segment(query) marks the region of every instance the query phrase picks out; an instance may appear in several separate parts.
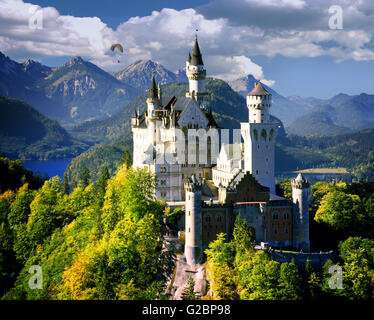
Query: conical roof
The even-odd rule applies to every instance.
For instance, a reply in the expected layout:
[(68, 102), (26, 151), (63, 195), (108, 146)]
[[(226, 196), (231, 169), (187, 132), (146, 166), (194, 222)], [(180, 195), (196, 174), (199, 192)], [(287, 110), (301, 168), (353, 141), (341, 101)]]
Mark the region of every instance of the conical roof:
[(192, 54), (191, 62), (190, 62), (191, 64), (196, 66), (199, 65), (203, 65), (202, 55), (201, 54), (197, 39), (197, 36), (195, 39), (195, 43)]
[(255, 85), (254, 89), (251, 90), (253, 91), (251, 91), (246, 95), (271, 95), (262, 85), (260, 82), (259, 82), (255, 83)]
[(156, 84), (154, 73), (153, 71), (152, 77), (150, 91), (150, 98), (158, 98), (158, 90)]
[(295, 181), (300, 182), (306, 181), (305, 180), (305, 179), (301, 173), (299, 173), (296, 178)]
[(132, 114), (132, 118), (137, 118), (137, 113), (135, 108), (134, 107)]

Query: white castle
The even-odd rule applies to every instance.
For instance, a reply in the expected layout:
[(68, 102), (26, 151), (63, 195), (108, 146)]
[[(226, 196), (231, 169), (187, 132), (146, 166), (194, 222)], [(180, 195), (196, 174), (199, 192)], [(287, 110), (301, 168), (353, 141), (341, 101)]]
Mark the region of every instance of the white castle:
[[(216, 160), (212, 156), (214, 146), (209, 144), (213, 132), (212, 128), (218, 128), (210, 110), (206, 109), (205, 98), (205, 80), (206, 74), (198, 42), (196, 38), (193, 51), (186, 62), (186, 71), (189, 81), (189, 91), (184, 99), (173, 96), (163, 97), (160, 86), (157, 86), (154, 76), (152, 78), (149, 97), (147, 101), (147, 111), (142, 114), (134, 110), (132, 117), (132, 126), (134, 150), (133, 155), (133, 168), (147, 168), (156, 174), (159, 180), (156, 191), (156, 197), (164, 198), (168, 201), (179, 201), (184, 200), (185, 196), (183, 180), (194, 174), (196, 177), (208, 180), (212, 175), (214, 184), (217, 188), (221, 184), (225, 186), (240, 171), (249, 171), (259, 183), (270, 188), (270, 193), (275, 193), (274, 172), (274, 151), (277, 123), (270, 121), (269, 111), (272, 101), (271, 95), (263, 87), (259, 81), (247, 97), (247, 106), (249, 110), (249, 123), (241, 123), (241, 131), (244, 141), (244, 149), (240, 143), (229, 145), (222, 145), (221, 152)], [(186, 140), (185, 152), (179, 155), (186, 159), (185, 163), (172, 163), (167, 159), (177, 152), (177, 143), (181, 138)], [(189, 129), (205, 130), (206, 134), (197, 138), (195, 146), (189, 156), (187, 144)], [(206, 146), (205, 163), (198, 162), (202, 156), (199, 152), (200, 144)], [(179, 137), (177, 128), (185, 132), (185, 137)]]
[(258, 81), (252, 91), (247, 94), (246, 101), (249, 112), (248, 122), (242, 123), (239, 134), (244, 140), (232, 144), (222, 143), (219, 149), (218, 127), (212, 115), (212, 111), (206, 107), (205, 78), (206, 74), (198, 42), (196, 38), (192, 54), (186, 62), (186, 72), (189, 82), (189, 90), (183, 98), (172, 96), (164, 97), (153, 75), (147, 103), (147, 110), (142, 114), (134, 109), (131, 121), (133, 136), (133, 168), (146, 168), (157, 176), (156, 197), (165, 199), (169, 206), (183, 206), (185, 210), (185, 230), (186, 234), (185, 251), (187, 262), (191, 264), (199, 263), (203, 251), (219, 232), (232, 233), (236, 215), (240, 213), (253, 229), (253, 233), (258, 242), (265, 241), (274, 246), (290, 246), (310, 250), (308, 213), (309, 195), (309, 183), (300, 175), (292, 181), (293, 201), (275, 195), (274, 167), (275, 163), (274, 150), (278, 124), (271, 121), (269, 111), (272, 104), (272, 96)]
[[(158, 181), (156, 192), (156, 198), (164, 198), (168, 201), (180, 201), (185, 199), (184, 180), (194, 174), (198, 178), (208, 178), (211, 167), (210, 150), (205, 149), (206, 162), (199, 163), (202, 156), (199, 152), (200, 144), (210, 144), (209, 129), (218, 128), (210, 110), (207, 110), (204, 99), (206, 95), (205, 88), (205, 81), (206, 73), (198, 43), (196, 38), (193, 51), (186, 62), (186, 71), (189, 81), (189, 90), (184, 98), (178, 98), (174, 96), (163, 97), (159, 84), (157, 87), (154, 74), (152, 78), (149, 97), (147, 101), (147, 111), (142, 114), (134, 110), (132, 117), (133, 148), (133, 168), (147, 168), (158, 176)], [(197, 139), (193, 150), (189, 153), (187, 141), (194, 138), (189, 134), (193, 131), (188, 129), (204, 130), (207, 134), (205, 140)], [(170, 159), (178, 150), (178, 143), (186, 143), (186, 153), (183, 149), (178, 156), (184, 159), (173, 164)], [(185, 136), (181, 136), (181, 129)]]

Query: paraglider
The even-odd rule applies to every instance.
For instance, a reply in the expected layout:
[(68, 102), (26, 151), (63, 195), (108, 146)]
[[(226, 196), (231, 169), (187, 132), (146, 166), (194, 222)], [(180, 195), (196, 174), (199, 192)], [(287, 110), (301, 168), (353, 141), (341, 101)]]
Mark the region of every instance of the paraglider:
[[(116, 44), (112, 44), (110, 49), (111, 49), (112, 52), (116, 51), (114, 50), (116, 49), (122, 53), (123, 53), (123, 48), (121, 44), (117, 43)], [(119, 64), (120, 62), (119, 57), (120, 56), (116, 55), (118, 62)]]

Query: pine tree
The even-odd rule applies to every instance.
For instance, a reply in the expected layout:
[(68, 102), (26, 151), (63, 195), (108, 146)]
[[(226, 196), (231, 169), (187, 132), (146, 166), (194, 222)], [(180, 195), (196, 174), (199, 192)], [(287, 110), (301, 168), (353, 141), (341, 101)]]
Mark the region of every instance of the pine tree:
[(187, 282), (187, 286), (185, 287), (181, 296), (182, 300), (196, 300), (196, 292), (194, 292), (195, 281), (194, 281), (192, 277), (189, 277), (188, 281)]
[(67, 172), (64, 173), (63, 182), (63, 190), (65, 194), (69, 194), (70, 193), (70, 189), (68, 176)]
[(88, 168), (85, 166), (84, 166), (81, 171), (80, 174), (80, 183), (84, 188), (88, 186), (89, 185), (90, 175)]
[(125, 164), (127, 168), (131, 167), (132, 163), (131, 155), (130, 154), (128, 148), (126, 148), (123, 155), (121, 160), (122, 164)]

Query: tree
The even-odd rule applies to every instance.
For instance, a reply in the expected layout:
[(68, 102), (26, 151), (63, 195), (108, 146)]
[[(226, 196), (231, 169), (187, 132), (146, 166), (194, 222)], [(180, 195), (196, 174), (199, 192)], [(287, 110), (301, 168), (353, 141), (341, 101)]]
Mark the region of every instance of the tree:
[(70, 192), (69, 180), (67, 171), (65, 171), (63, 179), (63, 189), (65, 194), (69, 194)]
[(236, 281), (235, 270), (226, 263), (223, 263), (219, 265), (213, 265), (212, 270), (213, 285), (212, 288), (214, 293), (219, 299), (226, 300), (234, 300), (238, 298), (237, 289), (237, 285)]
[(280, 186), (284, 197), (292, 201), (292, 191), (291, 182), (291, 178), (287, 178), (282, 181)]
[(83, 187), (87, 187), (89, 184), (90, 177), (90, 173), (87, 167), (85, 166), (84, 165), (80, 173), (80, 183)]
[(280, 274), (278, 287), (279, 287), (278, 297), (282, 300), (296, 300), (301, 298), (302, 294), (302, 289), (301, 284), (302, 280), (300, 276), (296, 264), (286, 262), (281, 264), (280, 269)]
[(132, 159), (130, 154), (128, 148), (126, 148), (122, 157), (121, 162), (123, 164), (128, 168), (130, 168), (132, 164)]
[(196, 300), (196, 292), (194, 291), (195, 283), (195, 282), (191, 276), (188, 278), (187, 285), (184, 289), (181, 296), (182, 300)]
[(321, 203), (317, 211), (314, 219), (318, 222), (324, 222), (331, 226), (334, 230), (352, 230), (352, 226), (357, 226), (359, 229), (362, 225), (363, 217), (363, 210), (359, 196), (345, 193), (339, 190), (335, 190), (326, 194), (322, 199)]
[(343, 269), (343, 289), (338, 294), (351, 299), (372, 299), (374, 291), (374, 241), (369, 239), (364, 239), (360, 237), (349, 237), (348, 239), (340, 243), (339, 247), (340, 255), (344, 262)]
[(236, 251), (237, 255), (242, 253), (246, 250), (248, 250), (253, 247), (253, 235), (249, 225), (247, 223), (245, 219), (242, 219), (240, 214), (238, 214), (235, 221), (233, 233), (234, 240), (234, 244)]
[(235, 254), (234, 247), (232, 243), (226, 241), (226, 234), (222, 233), (219, 233), (216, 240), (211, 242), (209, 245), (208, 249), (205, 250), (206, 255), (207, 253), (207, 258), (209, 263), (213, 263), (219, 265), (221, 265), (225, 263), (232, 265), (234, 260)]

